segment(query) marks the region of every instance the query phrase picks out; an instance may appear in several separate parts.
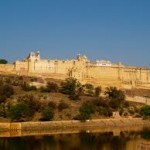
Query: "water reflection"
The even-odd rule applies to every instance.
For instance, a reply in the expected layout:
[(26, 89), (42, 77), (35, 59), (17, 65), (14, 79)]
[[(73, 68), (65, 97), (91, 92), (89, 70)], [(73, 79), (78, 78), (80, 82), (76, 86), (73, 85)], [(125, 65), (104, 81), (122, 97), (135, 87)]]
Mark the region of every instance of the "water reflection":
[(137, 132), (133, 132), (125, 131), (121, 132), (119, 136), (114, 135), (113, 132), (97, 133), (89, 133), (82, 131), (80, 133), (76, 134), (64, 134), (54, 135), (40, 136), (36, 136), (18, 137), (0, 138), (0, 150), (137, 150), (144, 149), (144, 146), (148, 146), (149, 148), (148, 150), (150, 149), (149, 145), (150, 143), (150, 129), (145, 129), (142, 131)]

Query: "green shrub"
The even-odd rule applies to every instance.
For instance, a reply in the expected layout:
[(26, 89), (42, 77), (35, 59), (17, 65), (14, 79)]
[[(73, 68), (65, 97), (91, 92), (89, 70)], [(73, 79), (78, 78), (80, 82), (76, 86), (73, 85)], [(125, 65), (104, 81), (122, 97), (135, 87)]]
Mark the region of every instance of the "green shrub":
[(90, 119), (91, 115), (91, 114), (83, 112), (80, 112), (79, 114), (75, 119), (83, 121), (85, 121), (89, 119)]
[(25, 117), (27, 117), (28, 111), (29, 111), (28, 107), (25, 103), (21, 102), (19, 103), (18, 103), (15, 105), (10, 107), (10, 109), (8, 111), (8, 115), (12, 121), (24, 121)]
[(107, 87), (105, 93), (106, 96), (111, 99), (116, 99), (121, 100), (119, 101), (125, 100), (125, 93), (121, 90), (119, 90), (115, 87)]
[(88, 113), (90, 114), (95, 112), (95, 105), (94, 107), (93, 103), (89, 102), (88, 100), (87, 102), (83, 103), (80, 108), (79, 111), (79, 112), (83, 112)]
[(78, 92), (78, 90), (81, 86), (80, 82), (76, 79), (74, 78), (68, 78), (63, 82), (61, 84), (61, 92), (64, 94), (70, 95), (70, 94)]
[(63, 82), (61, 83), (61, 87), (60, 91), (61, 93), (69, 95), (69, 98), (72, 100), (78, 100), (80, 95), (82, 94), (82, 89), (83, 91), (81, 84), (77, 79), (73, 78), (68, 78)]
[(41, 120), (44, 121), (48, 121), (53, 119), (54, 115), (54, 110), (51, 108), (48, 107), (43, 110), (41, 116), (42, 114), (42, 116)]
[(109, 87), (107, 88), (106, 89), (105, 93), (108, 103), (108, 104), (112, 109), (117, 110), (124, 104), (125, 98), (125, 93), (121, 90), (119, 90), (115, 87)]
[(150, 106), (146, 105), (147, 106), (143, 106), (141, 109), (140, 114), (144, 117), (150, 117)]
[(18, 102), (23, 102), (27, 105), (28, 109), (28, 114), (29, 116), (33, 116), (36, 111), (40, 111), (41, 105), (41, 103), (35, 96), (31, 95), (27, 95), (29, 94), (22, 96), (18, 97)]
[(96, 112), (95, 111), (95, 106), (92, 104), (94, 103), (86, 102), (84, 103), (83, 103), (79, 109), (79, 114), (77, 118), (82, 121), (84, 121), (90, 118), (92, 113)]
[(58, 106), (58, 110), (61, 111), (70, 107), (69, 106), (66, 102), (61, 101)]

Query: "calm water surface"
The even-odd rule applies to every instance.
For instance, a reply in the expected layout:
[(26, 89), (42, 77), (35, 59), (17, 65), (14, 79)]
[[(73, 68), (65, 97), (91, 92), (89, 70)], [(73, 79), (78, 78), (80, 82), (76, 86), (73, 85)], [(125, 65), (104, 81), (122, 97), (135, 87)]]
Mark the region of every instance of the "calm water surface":
[(143, 131), (133, 132), (125, 131), (121, 132), (118, 134), (114, 134), (114, 132), (98, 133), (89, 133), (82, 131), (80, 133), (72, 134), (61, 134), (55, 135), (35, 136), (15, 137), (1, 137), (0, 140), (0, 150), (150, 150), (150, 129), (144, 129)]

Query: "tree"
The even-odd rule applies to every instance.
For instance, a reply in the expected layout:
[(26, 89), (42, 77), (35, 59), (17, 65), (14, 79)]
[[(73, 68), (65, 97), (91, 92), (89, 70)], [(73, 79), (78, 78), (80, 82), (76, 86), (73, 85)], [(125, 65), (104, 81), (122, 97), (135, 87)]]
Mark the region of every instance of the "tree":
[(125, 99), (125, 95), (123, 91), (121, 90), (119, 90), (115, 87), (109, 87), (107, 88), (106, 89), (105, 94), (107, 97), (108, 103), (110, 107), (114, 109), (118, 109), (124, 101)]
[(111, 98), (114, 99), (125, 100), (125, 95), (123, 91), (121, 90), (119, 90), (115, 87), (107, 87), (105, 93), (106, 96), (111, 99)]
[(0, 64), (7, 64), (8, 62), (8, 61), (4, 59), (0, 59)]
[(68, 78), (63, 82), (61, 84), (61, 91), (64, 95), (65, 94), (69, 95), (69, 98), (73, 100), (75, 100), (79, 99), (79, 97), (81, 90), (81, 84), (77, 79), (73, 78)]
[(74, 93), (80, 88), (81, 84), (77, 79), (73, 78), (68, 78), (63, 82), (61, 84), (61, 91), (62, 93), (70, 95), (70, 94)]

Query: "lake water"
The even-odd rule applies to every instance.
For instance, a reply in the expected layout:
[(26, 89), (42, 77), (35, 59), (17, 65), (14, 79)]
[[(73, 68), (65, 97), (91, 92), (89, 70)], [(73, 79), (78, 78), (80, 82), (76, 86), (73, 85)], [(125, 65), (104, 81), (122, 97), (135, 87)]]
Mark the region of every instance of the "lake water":
[(150, 129), (146, 128), (148, 129), (144, 129), (141, 131), (125, 131), (117, 132), (117, 133), (113, 131), (105, 132), (87, 133), (90, 131), (81, 131), (78, 133), (59, 134), (47, 135), (26, 136), (12, 137), (0, 137), (0, 150), (150, 150)]

